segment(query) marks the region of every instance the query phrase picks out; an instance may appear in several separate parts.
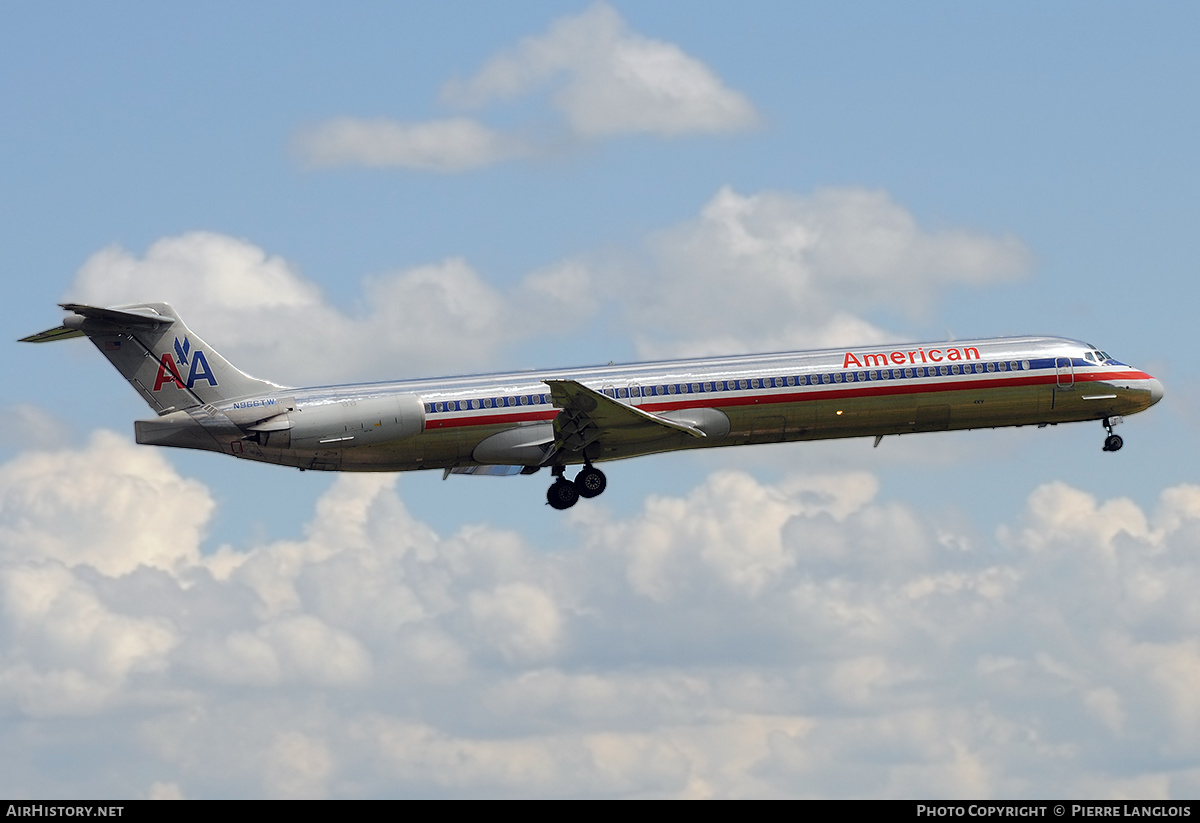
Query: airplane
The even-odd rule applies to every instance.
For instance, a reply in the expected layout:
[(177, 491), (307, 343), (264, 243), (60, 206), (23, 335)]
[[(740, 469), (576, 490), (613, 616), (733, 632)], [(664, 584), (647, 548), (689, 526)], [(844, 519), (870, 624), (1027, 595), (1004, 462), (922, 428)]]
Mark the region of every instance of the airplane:
[[(1099, 420), (1107, 433), (1102, 450), (1115, 453), (1124, 443), (1112, 426), (1160, 401), (1164, 390), (1158, 380), (1087, 343), (1056, 337), (1013, 337), (670, 361), (353, 385), (288, 388), (243, 374), (192, 331), (168, 303), (141, 303), (104, 308), (66, 302), (63, 325), (20, 340), (39, 343), (87, 336), (159, 415), (156, 419), (135, 421), (136, 443), (206, 450), (305, 470), (386, 471), (440, 469), (449, 474), (514, 475), (550, 469), (549, 506), (561, 510), (602, 493), (608, 481), (594, 463), (674, 450), (838, 438), (897, 435), (909, 433)], [(583, 467), (571, 481), (565, 475), (568, 465)]]

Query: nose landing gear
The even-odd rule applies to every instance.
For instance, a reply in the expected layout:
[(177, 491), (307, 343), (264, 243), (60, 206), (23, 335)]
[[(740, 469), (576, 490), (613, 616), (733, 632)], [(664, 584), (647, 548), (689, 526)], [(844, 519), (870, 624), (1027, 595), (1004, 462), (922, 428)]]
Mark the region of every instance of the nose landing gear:
[(1108, 434), (1104, 442), (1103, 451), (1112, 452), (1120, 450), (1123, 445), (1123, 440), (1120, 436), (1113, 433), (1113, 426), (1122, 421), (1119, 417), (1111, 418), (1105, 417), (1102, 422), (1104, 427)]
[(572, 482), (563, 477), (564, 467), (556, 466), (552, 468), (552, 474), (556, 479), (547, 492), (547, 501), (550, 506), (558, 510), (564, 510), (574, 505), (580, 497), (593, 498), (602, 493), (606, 487), (606, 477), (601, 471), (592, 467), (589, 462)]

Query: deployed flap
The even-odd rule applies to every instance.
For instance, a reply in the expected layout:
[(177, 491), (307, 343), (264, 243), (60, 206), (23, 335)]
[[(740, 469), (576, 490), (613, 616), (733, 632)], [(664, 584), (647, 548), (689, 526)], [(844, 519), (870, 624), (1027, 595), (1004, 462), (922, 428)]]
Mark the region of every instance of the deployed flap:
[(707, 436), (704, 431), (687, 423), (669, 419), (630, 405), (624, 404), (574, 380), (564, 379), (545, 379), (544, 383), (550, 387), (554, 404), (563, 410), (554, 420), (555, 450), (580, 451), (602, 437), (610, 437), (644, 439), (648, 436), (671, 434), (682, 432), (694, 437), (702, 438)]
[(480, 476), (514, 476), (522, 473), (527, 467), (519, 465), (478, 465), (474, 466), (458, 466), (444, 469), (443, 481), (451, 474), (458, 474)]

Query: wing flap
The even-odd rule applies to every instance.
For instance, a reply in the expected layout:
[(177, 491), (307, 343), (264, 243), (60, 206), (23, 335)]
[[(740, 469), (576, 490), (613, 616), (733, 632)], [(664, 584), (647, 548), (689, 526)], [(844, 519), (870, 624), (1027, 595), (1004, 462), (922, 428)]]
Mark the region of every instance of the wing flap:
[(451, 474), (457, 474), (479, 476), (513, 476), (518, 475), (525, 471), (527, 467), (519, 465), (475, 465), (471, 466), (457, 466), (444, 469), (443, 481)]
[(550, 387), (554, 405), (562, 409), (554, 421), (555, 442), (553, 451), (581, 451), (600, 439), (645, 439), (649, 437), (680, 433), (699, 438), (708, 436), (702, 429), (685, 422), (676, 421), (618, 401), (577, 381), (568, 379), (545, 379), (544, 383)]

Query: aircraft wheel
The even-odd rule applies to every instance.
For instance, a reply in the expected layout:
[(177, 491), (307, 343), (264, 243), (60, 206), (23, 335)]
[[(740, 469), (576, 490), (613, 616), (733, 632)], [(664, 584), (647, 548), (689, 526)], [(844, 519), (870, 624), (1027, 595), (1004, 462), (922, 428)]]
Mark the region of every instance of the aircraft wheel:
[(549, 487), (547, 494), (547, 501), (554, 509), (561, 510), (569, 508), (575, 504), (581, 495), (575, 484), (560, 477), (556, 482)]
[(1123, 440), (1119, 435), (1111, 434), (1105, 440), (1104, 451), (1114, 452), (1120, 450), (1123, 445)]
[(607, 481), (603, 472), (591, 466), (582, 470), (576, 477), (574, 483), (578, 490), (579, 495), (585, 498), (593, 498), (599, 495), (605, 490)]

